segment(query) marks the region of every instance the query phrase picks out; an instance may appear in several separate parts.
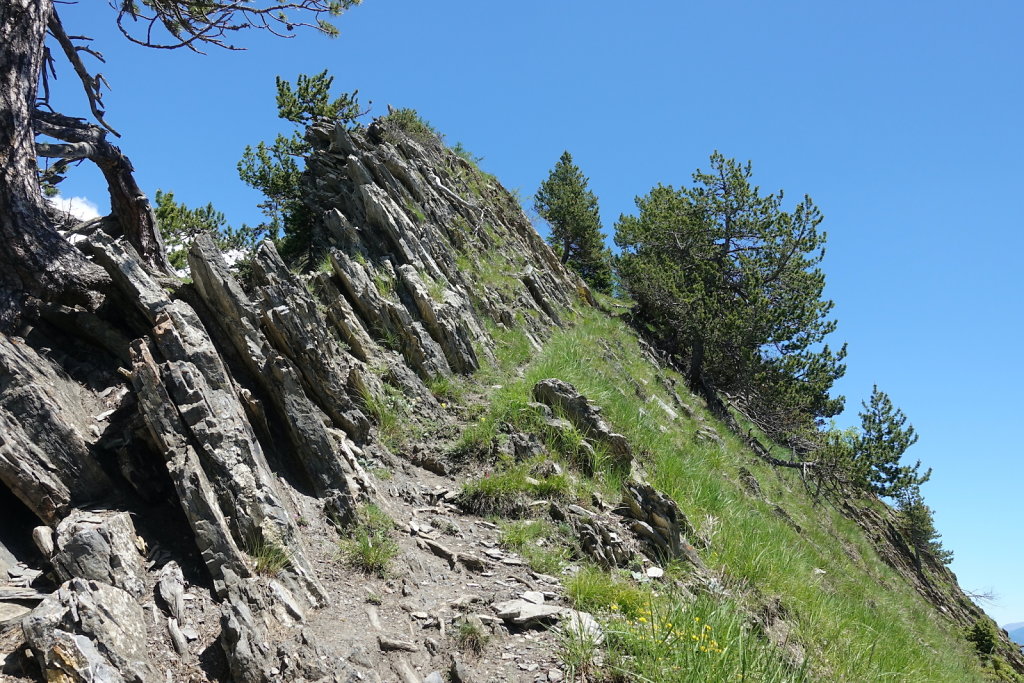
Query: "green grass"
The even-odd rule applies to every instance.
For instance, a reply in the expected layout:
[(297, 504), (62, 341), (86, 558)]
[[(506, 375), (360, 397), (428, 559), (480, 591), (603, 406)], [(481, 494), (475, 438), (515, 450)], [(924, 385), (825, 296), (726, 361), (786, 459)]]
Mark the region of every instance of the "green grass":
[(441, 133), (419, 115), (416, 110), (409, 108), (403, 108), (392, 111), (386, 118), (388, 122), (392, 123), (418, 142), (425, 144), (442, 141), (443, 137)]
[(317, 267), (317, 269), (319, 272), (331, 274), (333, 272), (333, 268), (330, 257), (330, 252), (324, 254), (323, 258), (322, 258)]
[(728, 601), (717, 601), (708, 597), (679, 597), (670, 591), (655, 597), (653, 593), (647, 606), (635, 616), (617, 616), (606, 620), (609, 658), (608, 668), (631, 681), (687, 682), (732, 681), (798, 682), (810, 679), (807, 667), (789, 662), (783, 651), (761, 638), (750, 629), (741, 611)]
[(438, 375), (426, 382), (426, 386), (436, 399), (443, 402), (459, 404), (463, 401), (465, 394), (465, 386), (461, 378), (449, 375)]
[(459, 646), (464, 651), (468, 651), (478, 655), (482, 653), (490, 639), (490, 635), (481, 624), (473, 622), (469, 620), (464, 619), (460, 621), (455, 634), (455, 639)]
[[(796, 472), (778, 470), (754, 458), (734, 435), (708, 415), (697, 399), (685, 392), (682, 377), (646, 362), (634, 334), (618, 319), (590, 310), (551, 337), (539, 353), (513, 331), (495, 327), (497, 362), (476, 374), (480, 387), (501, 386), (491, 391), (488, 410), (464, 430), (458, 446), (485, 455), (507, 425), (541, 435), (549, 449), (567, 461), (566, 444), (555, 443), (529, 405), (533, 384), (553, 376), (569, 382), (600, 407), (615, 429), (627, 436), (650, 482), (673, 498), (698, 530), (711, 537), (711, 546), (701, 553), (705, 562), (737, 596), (732, 603), (702, 602), (699, 609), (667, 592), (648, 596), (651, 618), (699, 617), (712, 626), (723, 654), (689, 650), (674, 654), (647, 638), (636, 622), (637, 589), (630, 580), (587, 568), (568, 581), (567, 588), (579, 606), (599, 614), (618, 632), (608, 640), (610, 677), (617, 671), (628, 680), (727, 680), (716, 676), (743, 676), (747, 680), (798, 680), (802, 678), (855, 681), (983, 681), (978, 662), (962, 633), (923, 599), (882, 560), (858, 526), (835, 509), (811, 500)], [(522, 484), (525, 473), (512, 466), (464, 490), (483, 513), (503, 514), (510, 509), (526, 514), (522, 501), (538, 494)], [(807, 655), (807, 670), (783, 661), (762, 636), (743, 627), (745, 612), (755, 612), (774, 596), (780, 597), (790, 629), (789, 640)], [(682, 416), (673, 421), (650, 397), (656, 396), (672, 407), (674, 402), (660, 380), (673, 379), (680, 394), (724, 439), (723, 447), (694, 437), (701, 424)], [(620, 476), (597, 462), (595, 476), (612, 503)], [(766, 501), (749, 496), (739, 481), (738, 468), (745, 466), (759, 482)], [(614, 615), (613, 604), (633, 617), (633, 625)], [(775, 505), (787, 512), (792, 524), (776, 513)]]
[(422, 209), (411, 199), (406, 199), (406, 208), (408, 213), (415, 218), (416, 222), (421, 223), (426, 222), (426, 216)]
[(395, 448), (403, 444), (407, 436), (411, 411), (403, 394), (397, 389), (384, 382), (382, 393), (378, 395), (367, 389), (361, 392), (360, 403), (364, 411), (372, 417), (377, 427), (379, 440), (389, 448)]
[(268, 576), (274, 576), (291, 567), (291, 559), (286, 549), (276, 542), (266, 538), (259, 534), (255, 534), (243, 544), (245, 552), (250, 556), (253, 563), (253, 567), (257, 574)]
[(491, 471), (485, 472), (483, 476), (465, 483), (459, 497), (459, 504), (466, 511), (483, 516), (521, 517), (528, 512), (531, 502), (538, 499), (557, 500), (567, 500), (573, 496), (573, 486), (568, 476), (561, 474), (546, 476), (531, 476), (528, 463), (517, 463), (502, 461)]
[(390, 274), (386, 274), (382, 269), (375, 269), (371, 275), (371, 278), (377, 291), (383, 298), (392, 298), (396, 292), (396, 283), (394, 278)]
[(348, 532), (347, 537), (339, 541), (339, 552), (348, 565), (365, 573), (383, 577), (387, 575), (390, 562), (399, 552), (398, 546), (392, 537), (393, 521), (377, 506), (368, 503), (360, 509), (357, 523)]
[(530, 520), (506, 522), (501, 524), (500, 543), (503, 547), (517, 552), (526, 560), (531, 569), (537, 572), (550, 575), (559, 573), (572, 558), (573, 552), (568, 530), (559, 528), (547, 520)]
[(445, 294), (447, 289), (445, 283), (441, 280), (436, 279), (426, 274), (422, 274), (423, 278), (426, 282), (429, 294), (433, 302), (437, 304), (443, 304), (445, 301)]

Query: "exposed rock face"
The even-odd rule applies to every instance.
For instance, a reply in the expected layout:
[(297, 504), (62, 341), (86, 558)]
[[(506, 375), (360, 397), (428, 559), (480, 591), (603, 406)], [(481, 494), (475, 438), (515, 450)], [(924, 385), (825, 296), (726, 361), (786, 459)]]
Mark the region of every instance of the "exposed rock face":
[(131, 595), (121, 589), (99, 582), (76, 578), (66, 583), (24, 619), (23, 628), (28, 642), (44, 670), (48, 681), (92, 681), (138, 683), (149, 683), (158, 679), (149, 659), (143, 610)]
[(534, 386), (533, 393), (537, 401), (553, 408), (567, 419), (586, 436), (606, 446), (618, 466), (629, 469), (632, 458), (632, 451), (625, 437), (612, 431), (611, 427), (601, 415), (599, 407), (589, 401), (570, 384), (558, 379), (547, 379), (539, 382)]
[(479, 353), (489, 354), (493, 343), (484, 329), (484, 316), (505, 325), (515, 324), (534, 336), (544, 336), (550, 325), (560, 323), (558, 309), (592, 301), (589, 291), (577, 275), (565, 269), (532, 227), (513, 198), (493, 180), (433, 139), (414, 140), (381, 119), (364, 132), (314, 126), (308, 136), (314, 148), (310, 162), (310, 202), (324, 218), (314, 242), (324, 249), (337, 248), (330, 258), (332, 269), (359, 320), (342, 333), (352, 348), (365, 348), (364, 332), (400, 352), (412, 368), (424, 379), (450, 372), (470, 372), (480, 365)]
[[(356, 504), (377, 494), (361, 463), (368, 451), (391, 457), (376, 441), (366, 402), (396, 389), (429, 413), (440, 409), (427, 385), (441, 377), (474, 372), (494, 351), (493, 330), (519, 328), (533, 347), (563, 320), (566, 308), (593, 303), (581, 280), (561, 265), (511, 197), (495, 181), (433, 140), (414, 140), (383, 121), (364, 131), (314, 127), (307, 191), (316, 224), (312, 252), (325, 255), (321, 271), (307, 277), (291, 273), (270, 242), (259, 247), (250, 262), (248, 288), (242, 288), (208, 236), (197, 239), (188, 254), (193, 284), (154, 280), (131, 246), (104, 233), (103, 220), (83, 227), (75, 242), (113, 281), (106, 307), (92, 314), (74, 309), (43, 311), (38, 329), (21, 338), (0, 336), (0, 480), (46, 527), (24, 529), (65, 584), (25, 620), (26, 637), (52, 680), (154, 681), (146, 638), (166, 638), (167, 656), (191, 657), (194, 632), (183, 556), (146, 565), (153, 521), (136, 528), (127, 509), (171, 498), (183, 513), (167, 523), (187, 528), (158, 530), (179, 545), (184, 534), (199, 555), (221, 613), (219, 638), (234, 681), (318, 680), (333, 673), (305, 624), (308, 612), (330, 602), (299, 526), (298, 501), (342, 525), (353, 520)], [(455, 571), (484, 572), (489, 562), (463, 549), (449, 551)], [(81, 347), (51, 358), (44, 347), (70, 334)], [(267, 552), (285, 559), (273, 578), (258, 573)], [(427, 538), (424, 553), (435, 554), (446, 546)], [(142, 605), (148, 603), (155, 619), (144, 620)]]
[[(623, 503), (618, 512), (629, 519), (627, 526), (641, 542), (645, 554), (652, 559), (682, 558), (703, 569), (703, 561), (685, 538), (692, 537), (695, 532), (676, 502), (634, 474), (623, 485)], [(613, 432), (600, 413), (600, 408), (590, 401), (567, 382), (553, 378), (540, 381), (533, 387), (533, 394), (537, 401), (563, 415), (578, 429), (590, 438), (605, 445), (617, 460), (618, 465), (628, 470), (632, 464), (632, 449), (624, 436)], [(554, 510), (554, 516), (561, 521), (569, 521), (579, 536), (582, 549), (603, 567), (625, 566), (633, 555), (632, 549), (614, 529), (612, 523), (578, 506), (569, 506), (568, 511)]]
[(121, 589), (139, 599), (146, 589), (145, 568), (137, 546), (137, 538), (135, 528), (128, 514), (123, 512), (92, 513), (77, 511), (62, 520), (57, 529), (57, 549), (51, 560), (58, 573), (65, 579), (75, 577), (102, 582)]
[(68, 512), (73, 500), (96, 498), (109, 489), (111, 483), (99, 466), (91, 450), (93, 417), (104, 410), (100, 400), (50, 364), (34, 349), (16, 338), (0, 334), (0, 482), (17, 496), (41, 521), (55, 525)]

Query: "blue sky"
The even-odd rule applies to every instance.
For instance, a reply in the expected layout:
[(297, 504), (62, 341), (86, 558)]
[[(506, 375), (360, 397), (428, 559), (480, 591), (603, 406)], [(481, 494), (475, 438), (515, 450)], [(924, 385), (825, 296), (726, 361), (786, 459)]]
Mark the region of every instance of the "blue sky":
[[(1016, 259), (1024, 250), (1024, 170), (1024, 98), (1022, 94), (1024, 5), (1018, 2), (955, 3), (671, 2), (618, 3), (570, 0), (518, 2), (369, 0), (343, 17), (336, 41), (307, 33), (289, 41), (251, 34), (240, 39), (250, 50), (204, 56), (132, 47), (117, 34), (106, 3), (59, 7), (69, 33), (90, 34), (109, 60), (101, 69), (115, 90), (107, 95), (108, 120), (124, 134), (121, 146), (134, 162), (144, 191), (170, 190), (192, 206), (212, 201), (234, 224), (259, 222), (258, 196), (239, 182), (234, 167), (245, 146), (281, 131), (273, 101), (274, 78), (331, 69), (341, 90), (357, 89), (379, 115), (388, 105), (415, 107), (453, 142), (463, 141), (505, 185), (531, 195), (565, 148), (571, 152), (599, 197), (606, 229), (654, 184), (685, 184), (713, 150), (754, 163), (754, 180), (766, 191), (785, 189), (791, 205), (807, 192), (823, 211), (830, 242), (824, 266), (840, 326), (835, 341), (849, 341), (848, 373), (838, 388), (849, 398), (843, 424), (856, 422), (856, 410), (875, 382), (904, 410), (922, 438), (907, 454), (935, 470), (924, 490), (964, 588), (999, 595), (986, 609), (1000, 623), (1024, 620), (1024, 544), (1021, 531), (1024, 466), (1020, 432), (1024, 375), (1020, 359), (1024, 289)], [(63, 186), (63, 193), (103, 203), (104, 189), (98, 175), (84, 168)], [(72, 74), (62, 65), (55, 104), (66, 113), (85, 111)]]

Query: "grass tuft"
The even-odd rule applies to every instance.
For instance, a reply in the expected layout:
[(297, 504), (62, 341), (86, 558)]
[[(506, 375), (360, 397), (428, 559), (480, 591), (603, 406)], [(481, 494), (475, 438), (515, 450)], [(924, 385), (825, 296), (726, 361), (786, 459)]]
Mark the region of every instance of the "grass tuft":
[(256, 533), (243, 544), (245, 552), (249, 555), (252, 560), (256, 573), (265, 576), (274, 576), (291, 567), (291, 560), (286, 550), (276, 542)]
[(490, 639), (490, 635), (482, 624), (468, 619), (462, 619), (455, 634), (456, 641), (462, 650), (472, 652), (478, 655), (482, 653)]
[(348, 536), (339, 542), (339, 550), (347, 564), (361, 571), (382, 577), (386, 576), (390, 562), (398, 553), (399, 547), (392, 537), (393, 521), (377, 506), (368, 503), (360, 509), (358, 522), (348, 531)]
[(484, 516), (523, 517), (529, 510), (530, 502), (537, 499), (557, 500), (570, 498), (572, 494), (572, 485), (568, 477), (563, 474), (540, 477), (530, 477), (528, 463), (502, 463), (502, 469), (486, 474), (482, 477), (464, 484), (459, 500), (460, 505), (468, 512)]

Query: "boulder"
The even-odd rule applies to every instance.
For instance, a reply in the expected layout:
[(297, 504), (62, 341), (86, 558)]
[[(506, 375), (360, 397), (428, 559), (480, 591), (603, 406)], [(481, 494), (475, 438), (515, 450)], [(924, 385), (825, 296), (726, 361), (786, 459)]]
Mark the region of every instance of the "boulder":
[(96, 581), (74, 578), (64, 584), (22, 621), (25, 637), (48, 681), (123, 683), (149, 683), (158, 679), (150, 660), (144, 611), (130, 594), (119, 588)]
[(143, 559), (137, 547), (137, 536), (133, 522), (127, 512), (97, 512), (75, 511), (61, 521), (57, 528), (56, 551), (52, 558), (52, 565), (62, 580), (67, 580), (76, 577), (105, 583), (123, 589), (138, 599), (146, 590), (146, 577)]
[(632, 460), (632, 452), (627, 440), (623, 435), (613, 432), (611, 426), (600, 414), (600, 408), (589, 401), (570, 384), (558, 379), (553, 378), (540, 381), (533, 387), (533, 396), (539, 402), (549, 406), (562, 415), (587, 437), (603, 444), (614, 459), (616, 466), (629, 468)]

